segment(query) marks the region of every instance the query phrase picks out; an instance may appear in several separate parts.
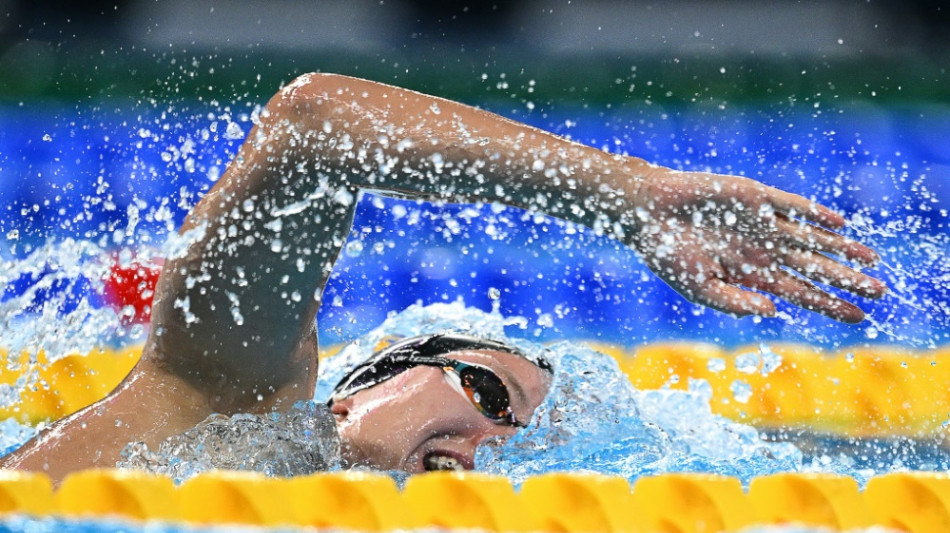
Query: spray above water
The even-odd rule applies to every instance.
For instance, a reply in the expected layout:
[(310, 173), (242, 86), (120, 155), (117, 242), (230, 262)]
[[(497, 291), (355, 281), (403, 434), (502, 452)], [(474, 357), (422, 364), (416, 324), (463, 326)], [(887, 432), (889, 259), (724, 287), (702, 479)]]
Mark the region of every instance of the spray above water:
[(326, 405), (309, 402), (298, 402), (291, 411), (265, 415), (239, 414), (231, 417), (215, 414), (184, 433), (166, 439), (153, 451), (143, 443), (131, 443), (122, 451), (122, 457), (117, 466), (169, 476), (179, 482), (205, 471), (216, 470), (238, 470), (259, 472), (272, 476), (289, 477), (336, 469), (340, 463), (340, 444), (333, 418)]

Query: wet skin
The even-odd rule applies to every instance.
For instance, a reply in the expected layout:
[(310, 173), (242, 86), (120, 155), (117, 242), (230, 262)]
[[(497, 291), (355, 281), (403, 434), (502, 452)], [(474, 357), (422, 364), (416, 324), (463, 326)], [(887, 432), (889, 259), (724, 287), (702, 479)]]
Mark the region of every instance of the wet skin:
[[(479, 443), (492, 437), (514, 435), (519, 429), (509, 424), (494, 422), (480, 413), (472, 403), (452, 388), (442, 370), (434, 367), (419, 366), (406, 371), (389, 380), (334, 403), (332, 407), (343, 444), (344, 461), (349, 465), (412, 472), (424, 472), (426, 455), (439, 455), (455, 459), (464, 469), (473, 469), (475, 450)], [(549, 375), (525, 359), (505, 352), (480, 350), (447, 353), (448, 358), (488, 367), (500, 377), (508, 389), (516, 420), (523, 423), (528, 421), (545, 396), (550, 383)]]

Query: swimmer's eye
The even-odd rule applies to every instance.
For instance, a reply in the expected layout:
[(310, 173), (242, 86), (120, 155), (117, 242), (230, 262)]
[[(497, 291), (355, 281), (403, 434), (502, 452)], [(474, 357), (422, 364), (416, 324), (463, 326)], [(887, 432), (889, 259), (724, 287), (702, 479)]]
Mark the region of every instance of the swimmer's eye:
[(496, 422), (503, 422), (519, 427), (525, 427), (515, 417), (510, 402), (510, 398), (506, 386), (499, 376), (489, 369), (483, 366), (451, 360), (452, 365), (443, 366), (443, 371), (457, 380), (458, 390), (463, 393), (481, 414)]

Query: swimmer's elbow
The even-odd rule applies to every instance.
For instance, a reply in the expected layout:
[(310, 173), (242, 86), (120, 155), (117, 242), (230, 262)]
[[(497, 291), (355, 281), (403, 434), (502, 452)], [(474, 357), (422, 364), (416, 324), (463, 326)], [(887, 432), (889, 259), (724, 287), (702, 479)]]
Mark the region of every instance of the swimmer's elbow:
[(320, 104), (331, 103), (343, 95), (352, 94), (359, 86), (368, 82), (352, 77), (329, 73), (307, 73), (299, 76), (282, 88), (274, 97), (268, 107), (281, 111), (289, 111), (311, 115), (320, 112), (321, 108), (327, 107)]
[(325, 73), (310, 73), (299, 76), (280, 90), (270, 101), (261, 116), (259, 135), (283, 141), (282, 150), (294, 146), (308, 146), (309, 151), (324, 152), (335, 146), (333, 142), (323, 142), (331, 131), (348, 135), (356, 143), (361, 135), (371, 132), (373, 128), (359, 128), (361, 124), (368, 124), (367, 119), (374, 121), (387, 119), (385, 108), (373, 105), (365, 106), (363, 100), (373, 101), (372, 95), (385, 94), (377, 83), (347, 76)]
[[(297, 145), (302, 138), (324, 129), (327, 123), (339, 120), (347, 111), (348, 106), (344, 104), (345, 95), (349, 94), (361, 80), (335, 74), (317, 73), (307, 73), (299, 76), (278, 91), (269, 101), (259, 115), (259, 120), (252, 136), (255, 142), (249, 145), (256, 150), (268, 143), (272, 144), (270, 150), (286, 151), (290, 146)], [(320, 150), (319, 144), (310, 143), (311, 148)], [(345, 123), (349, 121), (342, 117)]]

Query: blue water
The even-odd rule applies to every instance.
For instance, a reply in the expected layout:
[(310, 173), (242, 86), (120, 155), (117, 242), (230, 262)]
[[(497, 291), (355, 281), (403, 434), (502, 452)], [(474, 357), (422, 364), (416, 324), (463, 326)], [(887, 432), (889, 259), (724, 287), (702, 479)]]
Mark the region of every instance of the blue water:
[[(846, 233), (874, 246), (884, 257), (875, 272), (889, 283), (893, 294), (876, 303), (861, 302), (871, 318), (859, 327), (847, 326), (782, 305), (779, 319), (738, 320), (686, 303), (645, 269), (633, 252), (581, 228), (499, 206), (443, 206), (365, 195), (360, 199), (353, 232), (328, 284), (318, 322), (324, 346), (360, 338), (395, 312), (420, 303), (384, 326), (398, 332), (434, 327), (453, 316), (451, 327), (509, 335), (525, 346), (565, 339), (593, 339), (627, 345), (670, 339), (702, 340), (728, 346), (751, 342), (794, 341), (835, 349), (861, 343), (888, 343), (925, 349), (947, 343), (950, 332), (950, 240), (946, 237), (950, 196), (949, 105), (924, 103), (886, 109), (867, 102), (847, 102), (832, 110), (786, 104), (753, 108), (635, 106), (612, 109), (510, 111), (497, 103), (494, 110), (599, 147), (634, 154), (672, 167), (744, 174), (813, 198), (842, 211), (853, 221)], [(115, 256), (160, 255), (166, 239), (221, 172), (250, 128), (251, 105), (233, 109), (210, 103), (178, 104), (173, 108), (119, 103), (119, 111), (31, 106), (0, 111), (0, 344), (64, 353), (71, 348), (142, 340), (145, 330), (124, 325), (102, 301), (102, 278)], [(541, 471), (591, 468), (629, 478), (660, 471), (713, 471), (743, 478), (779, 471), (830, 471), (846, 473), (862, 481), (876, 473), (905, 468), (947, 469), (946, 454), (932, 442), (855, 442), (813, 435), (765, 435), (710, 414), (707, 389), (698, 381), (689, 392), (631, 390), (610, 360), (569, 343), (553, 345), (550, 356), (560, 362), (558, 393), (548, 398), (526, 433), (482, 448), (478, 464), (518, 480)], [(11, 521), (1, 524), (12, 530), (61, 530), (59, 521)], [(11, 445), (29, 433), (12, 425), (3, 432)], [(380, 331), (369, 333), (350, 353), (369, 345)], [(323, 382), (334, 383), (332, 365), (325, 366)], [(770, 440), (806, 442), (805, 450)], [(84, 532), (82, 522), (67, 525)]]
[[(928, 348), (946, 343), (950, 332), (950, 270), (947, 213), (950, 202), (950, 150), (944, 150), (950, 134), (950, 105), (923, 103), (885, 109), (867, 102), (846, 102), (831, 110), (787, 104), (757, 107), (727, 106), (723, 108), (631, 106), (615, 109), (557, 108), (527, 112), (494, 105), (501, 112), (598, 147), (633, 154), (673, 167), (744, 174), (821, 201), (845, 213), (854, 223), (846, 232), (877, 248), (885, 260), (873, 272), (889, 282), (894, 294), (878, 302), (859, 302), (870, 314), (870, 320), (859, 327), (847, 326), (782, 305), (782, 319), (738, 321), (684, 302), (644, 268), (632, 251), (582, 229), (497, 206), (438, 206), (366, 195), (360, 201), (352, 237), (333, 274), (319, 318), (321, 340), (326, 346), (353, 339), (408, 304), (446, 302), (461, 297), (470, 305), (489, 310), (489, 288), (500, 290), (502, 313), (525, 316), (542, 324), (527, 333), (540, 339), (592, 338), (629, 345), (655, 340), (699, 339), (729, 346), (766, 340), (801, 341), (832, 348), (870, 342)], [(129, 104), (129, 110), (19, 108), (0, 110), (0, 223), (0, 259), (15, 260), (0, 276), (0, 302), (23, 294), (45, 277), (54, 278), (30, 297), (31, 310), (40, 310), (48, 299), (65, 315), (84, 302), (101, 305), (95, 274), (62, 277), (52, 264), (27, 270), (15, 268), (39, 246), (72, 238), (99, 246), (103, 254), (124, 250), (161, 256), (162, 244), (223, 169), (249, 129), (253, 108), (196, 103), (165, 108)]]

